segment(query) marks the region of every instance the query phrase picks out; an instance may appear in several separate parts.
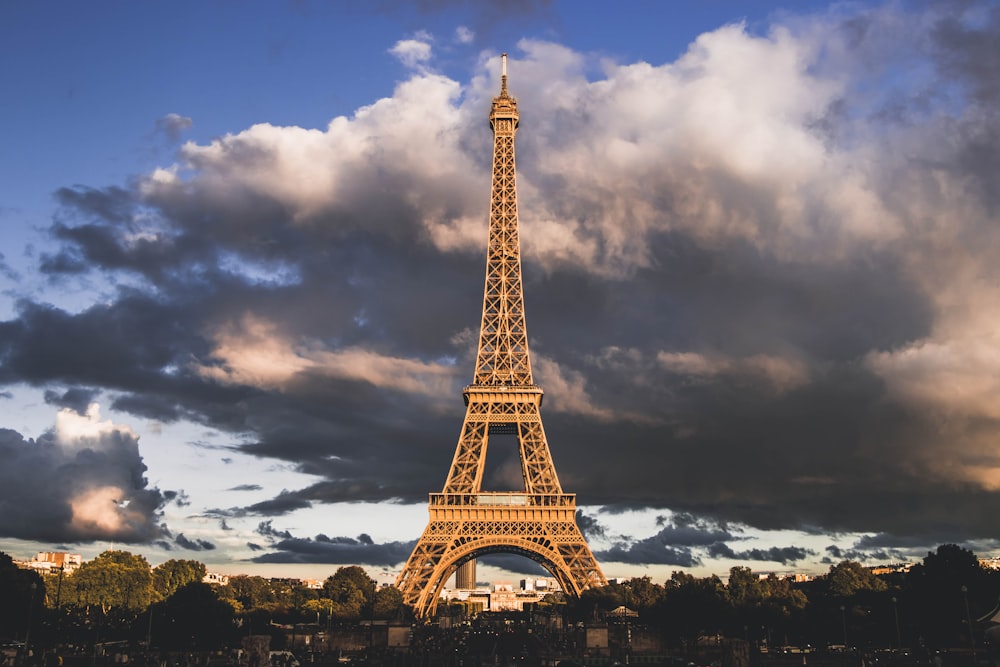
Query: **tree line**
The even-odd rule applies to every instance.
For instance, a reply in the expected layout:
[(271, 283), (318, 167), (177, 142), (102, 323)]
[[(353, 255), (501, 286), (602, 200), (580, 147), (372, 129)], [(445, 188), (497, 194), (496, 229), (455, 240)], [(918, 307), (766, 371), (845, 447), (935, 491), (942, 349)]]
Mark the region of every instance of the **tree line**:
[(662, 586), (645, 577), (586, 591), (577, 601), (568, 601), (570, 620), (585, 621), (622, 605), (638, 612), (639, 623), (658, 631), (677, 646), (693, 645), (699, 638), (722, 637), (745, 639), (753, 645), (773, 647), (790, 646), (881, 648), (984, 648), (983, 632), (989, 624), (976, 621), (1000, 608), (1000, 571), (982, 567), (975, 553), (953, 544), (942, 545), (908, 570), (877, 575), (856, 561), (844, 560), (831, 566), (827, 574), (808, 581), (797, 582), (772, 575), (762, 578), (746, 567), (733, 567), (725, 584), (717, 575), (700, 578), (677, 571)]
[[(996, 609), (1000, 598), (1000, 572), (981, 567), (975, 553), (953, 544), (941, 545), (908, 571), (877, 576), (856, 561), (846, 560), (831, 566), (825, 575), (803, 583), (772, 575), (762, 578), (747, 567), (733, 567), (726, 582), (716, 575), (700, 577), (676, 571), (662, 585), (645, 576), (589, 590), (576, 600), (557, 594), (548, 596), (533, 611), (561, 615), (568, 623), (601, 620), (620, 605), (636, 611), (639, 622), (680, 648), (708, 637), (740, 638), (764, 646), (949, 647), (973, 646), (977, 640), (975, 620)], [(0, 637), (31, 638), (41, 644), (71, 643), (85, 645), (111, 641), (149, 641), (153, 647), (174, 650), (202, 650), (233, 645), (242, 634), (273, 634), (273, 646), (280, 646), (288, 633), (277, 628), (307, 624), (315, 631), (367, 619), (409, 618), (398, 591), (392, 586), (378, 587), (360, 566), (340, 567), (316, 590), (295, 579), (269, 579), (257, 576), (233, 576), (225, 586), (201, 583), (207, 570), (200, 561), (171, 559), (153, 568), (143, 556), (124, 551), (106, 551), (68, 575), (61, 572), (43, 574), (17, 568), (9, 556), (0, 552)]]
[(358, 566), (341, 567), (316, 590), (297, 580), (244, 575), (232, 576), (226, 585), (203, 584), (207, 567), (198, 561), (171, 559), (153, 568), (143, 556), (120, 550), (105, 551), (70, 574), (59, 571), (45, 574), (17, 568), (9, 555), (0, 552), (0, 637), (24, 638), (29, 635), (40, 645), (71, 644), (84, 645), (115, 641), (150, 642), (151, 646), (169, 650), (209, 650), (238, 644), (237, 636), (252, 634), (272, 634), (272, 648), (285, 642), (285, 627), (309, 623), (323, 630), (362, 619), (390, 619), (402, 613), (402, 597), (394, 587), (381, 587)]

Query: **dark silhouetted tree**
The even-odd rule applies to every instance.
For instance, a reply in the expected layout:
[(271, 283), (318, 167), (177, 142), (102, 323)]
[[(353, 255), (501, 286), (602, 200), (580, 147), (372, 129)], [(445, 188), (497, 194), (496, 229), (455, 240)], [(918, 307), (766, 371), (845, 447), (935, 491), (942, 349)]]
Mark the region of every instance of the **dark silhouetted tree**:
[(235, 631), (233, 606), (220, 598), (212, 586), (199, 581), (183, 585), (164, 601), (154, 605), (152, 624), (154, 645), (169, 650), (211, 650), (223, 648), (231, 644)]
[(8, 554), (0, 552), (0, 636), (23, 638), (26, 633), (29, 614), (36, 623), (40, 618), (40, 614), (45, 596), (45, 587), (41, 577), (35, 571), (19, 569)]

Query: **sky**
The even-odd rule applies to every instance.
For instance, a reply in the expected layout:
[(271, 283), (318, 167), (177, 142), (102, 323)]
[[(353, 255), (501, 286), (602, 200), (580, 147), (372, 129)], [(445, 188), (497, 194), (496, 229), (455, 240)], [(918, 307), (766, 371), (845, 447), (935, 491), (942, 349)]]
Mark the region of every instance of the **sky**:
[[(822, 573), (846, 557), (867, 564), (918, 561), (939, 544), (957, 543), (983, 556), (1000, 553), (1000, 189), (1000, 3), (971, 1), (905, 2), (736, 1), (603, 3), (555, 0), (372, 2), (173, 1), (0, 3), (0, 550), (24, 559), (43, 549), (93, 554), (123, 547), (157, 562), (190, 557), (219, 572), (325, 577), (342, 565), (361, 564), (383, 581), (393, 581), (427, 522), (427, 495), (443, 487), (464, 415), (462, 389), (472, 377), (482, 303), (492, 141), (487, 119), (506, 51), (510, 92), (519, 99), (518, 192), (527, 321), (535, 379), (546, 393), (542, 419), (563, 489), (577, 495), (581, 528), (608, 577), (727, 574), (737, 564), (762, 572)], [(516, 489), (517, 451), (499, 438), (489, 448), (486, 488)], [(494, 556), (479, 569), (483, 582), (541, 572), (526, 558)]]

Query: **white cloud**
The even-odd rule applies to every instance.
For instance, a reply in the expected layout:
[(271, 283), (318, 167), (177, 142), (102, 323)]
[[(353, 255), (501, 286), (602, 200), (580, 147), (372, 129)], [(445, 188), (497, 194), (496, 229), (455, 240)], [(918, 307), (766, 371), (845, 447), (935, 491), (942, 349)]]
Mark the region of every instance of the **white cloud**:
[(430, 60), (432, 54), (431, 39), (429, 35), (425, 33), (420, 33), (413, 39), (407, 39), (399, 41), (388, 51), (407, 67), (413, 69), (419, 69)]
[(56, 414), (55, 431), (57, 443), (70, 450), (81, 448), (104, 448), (112, 446), (117, 438), (134, 439), (138, 437), (129, 426), (113, 424), (111, 420), (100, 421), (100, 407), (98, 403), (90, 403), (87, 410), (86, 414), (82, 415), (71, 409), (62, 409)]

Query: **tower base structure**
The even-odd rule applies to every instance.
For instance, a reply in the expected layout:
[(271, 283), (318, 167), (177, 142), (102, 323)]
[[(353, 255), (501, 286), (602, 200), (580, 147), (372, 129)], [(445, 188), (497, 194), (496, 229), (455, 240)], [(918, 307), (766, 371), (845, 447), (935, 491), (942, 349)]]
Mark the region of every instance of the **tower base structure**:
[(524, 556), (540, 564), (558, 581), (564, 592), (576, 596), (588, 588), (607, 583), (576, 522), (575, 494), (530, 494), (514, 492), (483, 492), (472, 494), (430, 494), (430, 520), (397, 582), (405, 603), (411, 605), (418, 617), (434, 615), (443, 587), (451, 575), (469, 560), (492, 553), (512, 553)]

